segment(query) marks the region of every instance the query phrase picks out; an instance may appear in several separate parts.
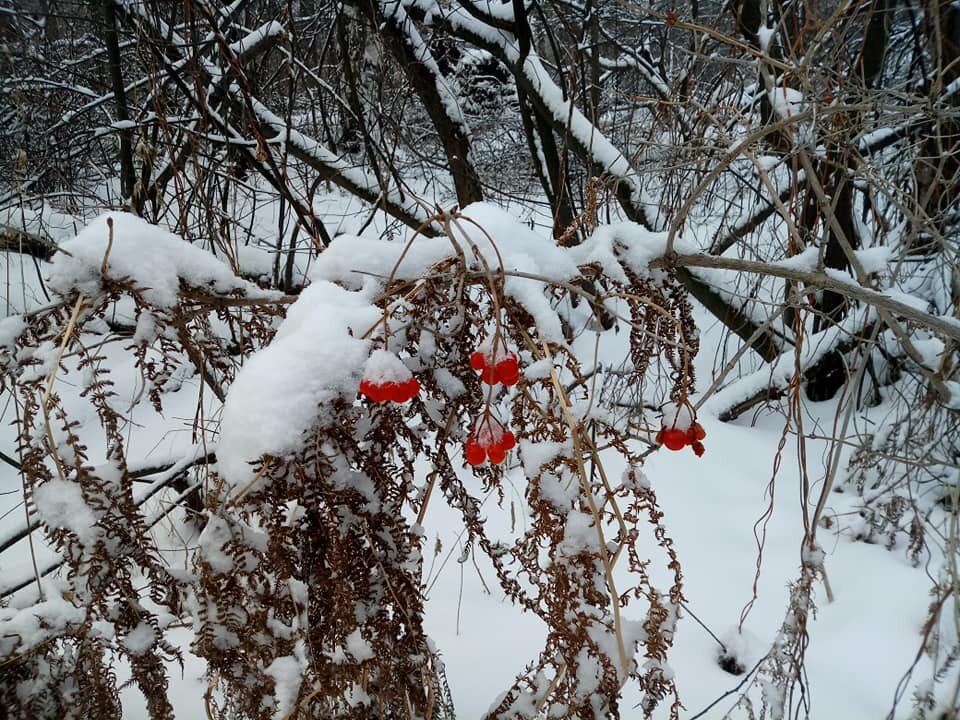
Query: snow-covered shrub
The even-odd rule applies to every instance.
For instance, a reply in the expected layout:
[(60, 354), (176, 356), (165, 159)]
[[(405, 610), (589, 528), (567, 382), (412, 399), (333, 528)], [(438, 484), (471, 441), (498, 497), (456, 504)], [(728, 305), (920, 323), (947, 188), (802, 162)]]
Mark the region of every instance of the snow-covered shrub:
[[(555, 310), (595, 268), (607, 271), (605, 294), (630, 306), (636, 329), (635, 372), (641, 378), (648, 363), (664, 357), (676, 363), (675, 394), (690, 392), (689, 355), (695, 348), (689, 310), (667, 273), (651, 273), (633, 247), (643, 245), (653, 258), (665, 239), (633, 227), (602, 233), (580, 248), (564, 251), (489, 205), (435, 218), (443, 233), (402, 243), (341, 235), (319, 258), (310, 285), (290, 309), (273, 342), (245, 363), (226, 399), (218, 449), (220, 483), (207, 501), (209, 516), (199, 552), (198, 637), (194, 650), (207, 659), (231, 708), (263, 707), (264, 716), (306, 701), (323, 717), (365, 717), (378, 706), (430, 715), (440, 663), (422, 627), (421, 564), (425, 539), (419, 523), (430, 501), (444, 500), (461, 513), (468, 546), (489, 556), (506, 596), (543, 619), (548, 628), (547, 644), (490, 711), (490, 717), (535, 717), (542, 708), (564, 708), (565, 717), (598, 717), (615, 710), (622, 685), (633, 677), (645, 689), (648, 710), (676, 692), (666, 662), (680, 603), (680, 570), (651, 490), (618, 428), (608, 423), (567, 340), (568, 324)], [(487, 535), (477, 494), (459, 470), (461, 448), (478, 424), (512, 429), (528, 483), (525, 492), (534, 515), (530, 529), (507, 551)], [(401, 358), (422, 389), (409, 403), (356, 401), (357, 389), (371, 352)], [(523, 370), (514, 386), (481, 381), (469, 358), (494, 337), (492, 347), (510, 348)], [(674, 580), (665, 592), (653, 587), (637, 543), (647, 525)], [(623, 478), (608, 477), (598, 447), (612, 444), (636, 469)], [(499, 489), (504, 470), (491, 452), (490, 462), (475, 468), (483, 488)], [(624, 621), (620, 609), (631, 600), (647, 604), (646, 623)], [(612, 574), (619, 561), (632, 573), (634, 586), (617, 589)], [(238, 657), (257, 657), (258, 663), (237, 663)]]
[[(4, 674), (13, 681), (0, 683), (0, 703), (16, 717), (103, 717), (119, 715), (118, 683), (113, 665), (122, 658), (131, 668), (132, 680), (145, 695), (152, 718), (172, 718), (164, 660), (180, 655), (164, 638), (163, 628), (180, 614), (187, 579), (167, 565), (154, 543), (150, 529), (159, 518), (144, 514), (144, 490), (135, 484), (137, 472), (125, 456), (124, 406), (112, 389), (109, 366), (90, 338), (108, 334), (120, 318), (134, 324), (125, 326), (144, 394), (159, 409), (166, 387), (181, 368), (192, 364), (216, 393), (229, 384), (236, 367), (228, 349), (232, 333), (249, 351), (251, 344), (270, 337), (272, 304), (281, 296), (242, 281), (215, 257), (136, 217), (119, 213), (100, 217), (63, 246), (52, 265), (48, 284), (56, 300), (15, 321), (7, 319), (4, 346), (15, 348), (5, 370), (20, 399), (19, 456), (26, 501), (64, 561), (66, 584), (41, 587), (39, 605), (0, 610)], [(98, 447), (88, 448), (75, 433), (80, 424), (55, 387), (55, 379), (68, 355), (78, 356), (79, 398), (86, 400), (101, 429)], [(195, 455), (147, 489), (146, 498), (171, 483), (196, 489), (197, 480), (189, 468), (208, 454), (198, 447)], [(241, 326), (228, 309), (235, 303), (262, 309), (246, 313)], [(106, 460), (92, 464), (90, 456)]]
[[(641, 462), (595, 396), (570, 339), (588, 326), (603, 331), (591, 314), (629, 309), (632, 372), (639, 383), (652, 362), (672, 367), (672, 398), (682, 405), (692, 389), (691, 359), (697, 346), (688, 303), (669, 272), (648, 267), (664, 250), (666, 237), (627, 223), (598, 230), (578, 248), (560, 248), (494, 206), (478, 204), (458, 213), (437, 213), (431, 226), (405, 243), (343, 234), (317, 259), (309, 286), (294, 301), (241, 280), (211, 255), (130, 215), (101, 217), (64, 246), (49, 277), (57, 302), (10, 327), (3, 345), (16, 350), (6, 372), (17, 384), (23, 408), (21, 456), (31, 504), (65, 559), (68, 573), (47, 621), (2, 647), (6, 662), (21, 682), (1, 699), (19, 712), (42, 702), (46, 714), (93, 672), (97, 690), (74, 701), (81, 715), (117, 711), (112, 657), (127, 661), (154, 717), (171, 716), (162, 660), (178, 652), (164, 641), (164, 629), (175, 617), (191, 617), (195, 635), (191, 650), (209, 663), (208, 709), (225, 717), (284, 717), (301, 707), (309, 716), (370, 718), (371, 712), (442, 717), (446, 694), (442, 661), (423, 628), (422, 556), (426, 539), (421, 522), (430, 502), (446, 502), (461, 514), (467, 547), (489, 557), (505, 595), (547, 624), (546, 644), (490, 709), (491, 718), (553, 716), (597, 718), (616, 712), (624, 683), (639, 682), (645, 713), (666, 701), (675, 715), (680, 706), (668, 657), (682, 598), (680, 566)], [(201, 533), (190, 572), (171, 568), (154, 544), (124, 448), (119, 412), (107, 370), (83, 340), (122, 305), (133, 319), (130, 343), (146, 391), (158, 409), (180, 363), (189, 363), (224, 402), (218, 443), (201, 449), (174, 470), (203, 493)], [(510, 548), (487, 535), (478, 492), (493, 489), (503, 500), (504, 456), (515, 444), (533, 519)], [(83, 392), (101, 421), (104, 465), (92, 466), (52, 383), (65, 352), (82, 356)], [(490, 460), (465, 473), (461, 447), (473, 436), (483, 439)], [(605, 453), (621, 454), (630, 469), (619, 478), (605, 471)], [(27, 622), (23, 613), (3, 611), (3, 636)], [(479, 350), (498, 371), (477, 373), (471, 357)], [(638, 604), (646, 620), (627, 621), (621, 611)], [(671, 579), (664, 589), (653, 584), (652, 567)], [(270, 319), (284, 306), (288, 310), (278, 327)], [(382, 389), (393, 383), (405, 390), (395, 397)]]

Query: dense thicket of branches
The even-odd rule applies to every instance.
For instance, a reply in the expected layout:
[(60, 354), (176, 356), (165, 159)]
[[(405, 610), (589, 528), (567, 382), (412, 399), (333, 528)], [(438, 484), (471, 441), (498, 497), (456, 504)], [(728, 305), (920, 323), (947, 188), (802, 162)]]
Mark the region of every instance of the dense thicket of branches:
[[(126, 296), (165, 329), (148, 337), (177, 361), (153, 366), (139, 328), (121, 327), (157, 395), (181, 362), (196, 369), (213, 395), (224, 400), (243, 358), (270, 342), (276, 316), (304, 289), (304, 267), (339, 235), (385, 226), (385, 236), (450, 237), (455, 210), (486, 199), (548, 220), (558, 246), (576, 248), (600, 226), (626, 219), (663, 239), (664, 251), (649, 264), (665, 282), (636, 277), (621, 285), (587, 262), (575, 280), (550, 290), (590, 310), (592, 328), (616, 323), (602, 297), (633, 298), (633, 370), (620, 382), (604, 379), (604, 399), (617, 406), (686, 399), (687, 368), (668, 348), (696, 349), (686, 294), (700, 303), (731, 332), (712, 401), (724, 420), (781, 398), (790, 423), (798, 429), (800, 394), (817, 401), (840, 396), (837, 429), (843, 437), (856, 406), (892, 399), (889, 421), (862, 441), (846, 469), (835, 446), (820, 495), (806, 493), (804, 539), (813, 554), (827, 492), (841, 486), (862, 494), (865, 539), (906, 537), (914, 561), (928, 548), (956, 555), (960, 444), (960, 10), (948, 0), (820, 3), (750, 1), (642, 5), (601, 0), (307, 0), (0, 2), (0, 231), (4, 247), (48, 260), (65, 234), (50, 211), (81, 218), (115, 207), (163, 225), (228, 262), (238, 274), (285, 295), (274, 304), (188, 286), (177, 305), (158, 309), (135, 283), (112, 277), (95, 299), (68, 293), (30, 316), (2, 357), (23, 409), (19, 459), (28, 496), (59, 473), (83, 485), (87, 501), (105, 507), (113, 481), (130, 491), (103, 522), (125, 545), (77, 601), (90, 615), (51, 634), (44, 646), (1, 650), (18, 678), (53, 678), (29, 705), (5, 684), (0, 698), (25, 716), (72, 712), (53, 687), (85, 676), (82, 693), (100, 713), (116, 710), (116, 681), (90, 623), (128, 601), (115, 626), (122, 636), (157, 620), (136, 600), (128, 563), (147, 579), (153, 603), (177, 616), (185, 589), (141, 537), (145, 522), (131, 489), (138, 470), (126, 462), (108, 387), (95, 378), (88, 385), (119, 480), (90, 468), (67, 413), (25, 348), (68, 346), (82, 329), (109, 320), (108, 304)], [(324, 579), (297, 566), (305, 554), (358, 575), (348, 600), (368, 613), (363, 623), (337, 615), (345, 606), (310, 607), (331, 622), (337, 643), (379, 624), (394, 629), (394, 645), (376, 640), (377, 667), (306, 660), (305, 674), (328, 689), (316, 703), (306, 683), (293, 697), (305, 716), (350, 716), (359, 687), (386, 717), (441, 716), (442, 665), (424, 644), (418, 603), (392, 605), (385, 586), (416, 582), (416, 542), (402, 512), (425, 501), (412, 477), (414, 456), (427, 453), (449, 502), (460, 509), (478, 544), (488, 543), (442, 447), (450, 428), (422, 409), (424, 426), (441, 438), (432, 451), (395, 416), (367, 425), (342, 407), (342, 424), (293, 457), (266, 459), (260, 469), (275, 484), (241, 504), (209, 490), (213, 456), (202, 453), (167, 473), (162, 484), (229, 539), (227, 553), (250, 558), (242, 577), (223, 578), (209, 557), (196, 560), (204, 605), (195, 650), (214, 667), (226, 717), (269, 716), (270, 672), (242, 673), (217, 636), (221, 625), (246, 632), (244, 651), (271, 658), (296, 657), (298, 637), (269, 635), (267, 617), (292, 621), (300, 611), (291, 583), (334, 594)], [(556, 618), (577, 610), (548, 595), (555, 577), (540, 576), (531, 539), (514, 550), (541, 593), (530, 600), (504, 569), (504, 591), (544, 617), (556, 633), (492, 715), (522, 718), (564, 703), (583, 718), (614, 711), (621, 684), (636, 677), (646, 692), (647, 712), (675, 690), (664, 674), (606, 662), (596, 697), (580, 696), (566, 672), (592, 637), (588, 621), (565, 634)], [(445, 305), (463, 308), (474, 340), (494, 325), (541, 361), (549, 350), (495, 282), (472, 294), (479, 270), (465, 262), (432, 268), (460, 292), (448, 297), (438, 281), (417, 287), (425, 306), (406, 317), (429, 327), (447, 322)], [(820, 568), (811, 560), (792, 591), (791, 619), (763, 671), (784, 688), (783, 701), (801, 681), (807, 602)], [(330, 448), (382, 490), (385, 509), (371, 515), (358, 497), (302, 497), (303, 473), (334, 477)], [(647, 581), (646, 657), (664, 661), (680, 591), (680, 570), (664, 607)], [(176, 652), (159, 641), (146, 655), (127, 654), (155, 718), (169, 716), (160, 655)], [(609, 568), (604, 557), (580, 560), (569, 582), (620, 642), (607, 589), (590, 594), (588, 575)], [(672, 547), (657, 522), (656, 500), (635, 478), (606, 492), (633, 494), (621, 544), (646, 514), (664, 552)], [(955, 561), (935, 582), (928, 637), (960, 596)], [(89, 578), (83, 549), (65, 529), (49, 528), (74, 575)], [(61, 427), (73, 460), (63, 465), (42, 437), (40, 417)], [(410, 572), (349, 564), (349, 558), (373, 546)], [(240, 249), (271, 248), (272, 267), (250, 270)], [(564, 523), (543, 507), (539, 532), (560, 544)], [(599, 432), (633, 462), (622, 427), (601, 427), (578, 450)], [(666, 384), (638, 382), (652, 357), (668, 367)], [(403, 427), (401, 456), (382, 461), (384, 435)], [(378, 306), (388, 315), (410, 287), (387, 284)], [(538, 438), (579, 436), (560, 419), (540, 425)], [(938, 644), (942, 681), (958, 657), (955, 643)], [(303, 518), (265, 512), (268, 502), (309, 507)], [(350, 538), (325, 555), (335, 522), (350, 524)], [(260, 546), (244, 534), (270, 526), (275, 544)], [(422, 339), (411, 329), (396, 349), (413, 353)], [(556, 410), (566, 398), (548, 381), (542, 387)], [(441, 359), (468, 352), (463, 345), (439, 348)], [(652, 304), (676, 320), (653, 325)], [(31, 533), (30, 525), (0, 546), (4, 551)], [(250, 617), (222, 619), (246, 602)], [(566, 371), (582, 381), (577, 359), (568, 358)], [(449, 416), (477, 411), (464, 399)], [(516, 416), (534, 410), (517, 400)]]

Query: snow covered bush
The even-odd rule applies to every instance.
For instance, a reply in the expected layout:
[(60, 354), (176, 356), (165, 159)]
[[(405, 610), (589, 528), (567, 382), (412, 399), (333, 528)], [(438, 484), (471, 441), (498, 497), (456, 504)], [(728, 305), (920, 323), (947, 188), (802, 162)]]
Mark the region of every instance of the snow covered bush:
[[(270, 320), (290, 299), (242, 281), (208, 254), (129, 215), (111, 214), (88, 225), (55, 261), (49, 284), (58, 299), (14, 328), (7, 372), (18, 384), (23, 410), (21, 455), (33, 505), (69, 567), (51, 627), (36, 626), (3, 651), (21, 682), (3, 697), (8, 706), (50, 715), (67, 700), (85, 713), (117, 710), (110, 656), (128, 661), (153, 717), (170, 717), (161, 658), (177, 652), (163, 641), (163, 626), (186, 613), (194, 622), (193, 649), (209, 666), (208, 711), (224, 717), (284, 717), (302, 710), (316, 717), (437, 716), (443, 706), (443, 664), (423, 628), (422, 564), (428, 503), (446, 502), (461, 514), (468, 550), (488, 555), (505, 595), (547, 624), (546, 644), (491, 707), (490, 718), (551, 716), (593, 718), (616, 712), (624, 683), (639, 682), (646, 714), (666, 700), (675, 716), (680, 704), (667, 658), (682, 597), (682, 574), (653, 491), (621, 428), (611, 423), (574, 349), (587, 327), (603, 333), (594, 313), (628, 310), (634, 378), (640, 384), (651, 361), (672, 367), (672, 396), (682, 407), (693, 385), (691, 358), (698, 348), (688, 302), (669, 272), (648, 267), (665, 249), (666, 237), (627, 223), (600, 229), (578, 248), (560, 248), (494, 206), (479, 204), (454, 213), (437, 213), (431, 225), (405, 243), (343, 234), (316, 260), (310, 282), (275, 327)], [(162, 409), (165, 387), (181, 362), (190, 362), (224, 402), (218, 441), (181, 463), (192, 491), (202, 490), (202, 533), (188, 569), (172, 569), (153, 545), (127, 460), (108, 373), (84, 339), (121, 306), (137, 321), (130, 342), (146, 393)], [(533, 513), (529, 529), (507, 548), (488, 537), (477, 491), (495, 489), (503, 500), (504, 455), (516, 444), (508, 464), (520, 463), (528, 482), (523, 491)], [(83, 392), (100, 419), (105, 465), (91, 466), (53, 385), (65, 356), (80, 352)], [(488, 460), (464, 474), (463, 446), (473, 437), (485, 438)], [(619, 453), (631, 469), (620, 478), (608, 474), (604, 457)], [(498, 374), (479, 373), (473, 355), (487, 353)], [(84, 687), (95, 666), (96, 691), (75, 697), (64, 689)], [(27, 621), (16, 611), (2, 617), (5, 634)], [(624, 620), (624, 607), (643, 607), (643, 622)], [(238, 346), (252, 352), (238, 370), (232, 358)], [(653, 583), (654, 566), (671, 578), (664, 587)]]
[[(632, 249), (643, 245), (652, 258), (665, 239), (627, 226), (619, 231), (637, 243), (620, 243), (614, 233), (598, 233), (593, 241), (567, 252), (536, 235), (495, 207), (477, 205), (434, 219), (440, 234), (421, 235), (403, 244), (342, 235), (319, 257), (309, 286), (290, 309), (273, 342), (246, 363), (227, 396), (217, 451), (220, 483), (208, 499), (209, 523), (200, 544), (199, 639), (196, 648), (222, 683), (227, 708), (264, 707), (264, 716), (308, 702), (320, 716), (369, 717), (370, 709), (429, 716), (438, 695), (438, 659), (422, 627), (421, 571), (425, 537), (421, 522), (430, 502), (445, 501), (462, 513), (468, 548), (489, 556), (506, 596), (542, 618), (549, 629), (546, 646), (491, 709), (490, 717), (535, 717), (543, 709), (566, 716), (593, 717), (616, 711), (621, 686), (631, 678), (642, 683), (648, 710), (675, 693), (667, 661), (681, 590), (679, 567), (659, 517), (655, 497), (618, 429), (606, 423), (567, 336), (591, 316), (587, 302), (573, 319), (556, 314), (593, 270), (603, 268), (611, 278), (603, 295), (623, 299), (635, 314), (637, 337), (653, 338), (636, 347), (638, 378), (663, 347), (677, 360), (675, 392), (689, 391), (689, 354), (696, 350), (689, 310), (666, 273), (650, 271)], [(525, 493), (535, 513), (532, 528), (509, 549), (494, 545), (484, 529), (477, 493), (456, 470), (476, 423), (512, 428), (528, 483)], [(513, 347), (522, 369), (513, 386), (481, 380), (469, 359), (491, 333), (495, 344)], [(421, 390), (409, 403), (356, 401), (360, 374), (367, 382), (389, 382), (397, 374), (416, 376)], [(668, 588), (655, 589), (637, 545), (645, 524), (674, 578)], [(624, 478), (608, 477), (598, 447), (612, 444), (637, 469)], [(492, 451), (489, 463), (474, 470), (482, 488), (496, 488), (503, 475)], [(648, 605), (646, 623), (623, 622), (620, 609), (632, 600)], [(619, 562), (631, 571), (634, 585), (617, 589), (613, 571)], [(237, 664), (236, 657), (259, 657), (258, 664)], [(371, 372), (369, 360), (381, 353), (386, 358)], [(392, 369), (401, 357), (408, 373)]]
[[(167, 565), (153, 542), (150, 528), (160, 519), (143, 514), (143, 500), (172, 484), (185, 495), (198, 491), (197, 479), (183, 472), (208, 454), (201, 448), (145, 488), (136, 484), (139, 468), (130, 465), (125, 455), (124, 416), (129, 410), (112, 391), (111, 369), (92, 338), (103, 337), (120, 317), (133, 320), (126, 349), (133, 357), (142, 382), (140, 393), (157, 406), (185, 364), (192, 364), (218, 394), (230, 381), (235, 369), (229, 346), (230, 340), (246, 345), (272, 336), (269, 316), (248, 313), (241, 323), (228, 310), (233, 303), (270, 306), (280, 295), (249, 284), (209, 254), (132, 215), (104, 214), (63, 246), (52, 266), (48, 283), (55, 299), (25, 316), (5, 320), (6, 376), (17, 389), (20, 418), (19, 458), (28, 510), (39, 520), (63, 558), (68, 583), (39, 587), (40, 605), (0, 610), (6, 680), (0, 686), (3, 706), (20, 717), (101, 717), (119, 714), (118, 685), (113, 665), (121, 657), (130, 665), (133, 680), (147, 697), (151, 717), (172, 717), (163, 661), (180, 653), (163, 639), (163, 629), (180, 615), (186, 578)], [(74, 431), (80, 425), (54, 385), (66, 361), (78, 376), (70, 400), (85, 402), (101, 429), (96, 448), (88, 448)], [(26, 584), (40, 583), (39, 568)]]

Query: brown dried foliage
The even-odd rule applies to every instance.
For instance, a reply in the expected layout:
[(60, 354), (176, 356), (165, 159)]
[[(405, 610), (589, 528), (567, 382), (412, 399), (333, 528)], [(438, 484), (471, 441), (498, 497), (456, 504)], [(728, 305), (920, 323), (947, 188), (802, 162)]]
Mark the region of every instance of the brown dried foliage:
[[(135, 286), (114, 282), (97, 298), (70, 301), (82, 309), (64, 347), (81, 348), (91, 379), (84, 393), (99, 415), (112, 475), (92, 467), (55, 392), (49, 396), (45, 413), (57, 421), (66, 439), (53, 446), (35, 433), (44, 423), (44, 374), (19, 384), (22, 407), (21, 453), (29, 490), (62, 474), (96, 511), (101, 540), (89, 545), (64, 528), (47, 528), (66, 558), (73, 603), (86, 611), (87, 622), (53, 635), (44, 645), (19, 650), (6, 663), (18, 677), (47, 677), (43, 707), (51, 708), (64, 681), (79, 683), (79, 716), (101, 717), (117, 713), (117, 686), (107, 654), (124, 656), (154, 718), (171, 717), (163, 663), (178, 652), (164, 641), (158, 611), (193, 620), (193, 651), (209, 664), (206, 712), (212, 717), (274, 718), (279, 677), (296, 677), (287, 718), (453, 717), (442, 661), (424, 632), (423, 517), (429, 502), (444, 501), (461, 514), (467, 551), (486, 555), (505, 595), (547, 624), (547, 642), (489, 714), (491, 718), (533, 717), (542, 712), (585, 718), (619, 717), (622, 687), (632, 679), (641, 685), (645, 716), (666, 700), (676, 718), (681, 704), (667, 660), (683, 596), (681, 568), (657, 503), (623, 428), (605, 420), (597, 401), (577, 359), (566, 347), (546, 342), (525, 308), (503, 292), (504, 274), (470, 269), (462, 253), (436, 266), (415, 282), (387, 280), (378, 302), (388, 316), (383, 326), (390, 348), (419, 362), (420, 395), (404, 406), (340, 400), (322, 412), (296, 455), (260, 458), (255, 483), (237, 490), (210, 475), (195, 578), (170, 573), (147, 531), (150, 524), (135, 499), (107, 371), (100, 356), (82, 349), (82, 334), (122, 294), (133, 298), (139, 313), (151, 313), (161, 332), (131, 346), (155, 407), (180, 363), (190, 361), (209, 384), (227, 389), (239, 358), (271, 339), (273, 308), (231, 309), (230, 303), (185, 287), (180, 305), (172, 311), (149, 307)], [(478, 417), (496, 413), (503, 388), (482, 385), (467, 358), (492, 333), (517, 350), (525, 363), (549, 360), (550, 373), (522, 378), (508, 397), (509, 417), (498, 418), (516, 432), (525, 469), (530, 526), (509, 548), (491, 539), (480, 511), (482, 493), (465, 483), (456, 453)], [(625, 287), (604, 279), (591, 307), (619, 297), (629, 308), (632, 371), (641, 383), (650, 363), (665, 362), (672, 368), (673, 398), (684, 399), (691, 388), (696, 335), (685, 294), (669, 273), (650, 278), (633, 275)], [(136, 655), (89, 632), (93, 621), (112, 621), (120, 638), (146, 622), (155, 630), (155, 645)], [(19, 343), (25, 348), (63, 339), (69, 304), (35, 318)], [(496, 491), (503, 506), (504, 465), (475, 468), (484, 491)], [(543, 278), (545, 289), (559, 303), (585, 291)], [(670, 572), (669, 588), (655, 588), (649, 568), (658, 562)], [(606, 468), (610, 453), (619, 454), (629, 471), (613, 478)], [(6, 692), (2, 700), (26, 717), (31, 710)], [(643, 621), (625, 620), (625, 609), (639, 605)], [(587, 267), (583, 278), (598, 282), (599, 269)], [(458, 217), (440, 216), (454, 234)], [(545, 443), (556, 443), (557, 452), (543, 454)]]
[[(211, 331), (210, 315), (218, 315), (225, 328), (239, 328), (239, 321), (224, 305), (210, 309), (189, 296), (196, 288), (183, 287), (182, 302), (173, 309), (152, 307), (133, 282), (102, 277), (102, 290), (94, 297), (71, 296), (62, 303), (35, 313), (17, 341), (16, 363), (7, 362), (6, 373), (18, 396), (19, 424), (19, 456), (27, 505), (34, 515), (34, 491), (48, 482), (59, 481), (78, 488), (96, 523), (83, 539), (66, 527), (44, 527), (46, 534), (63, 558), (65, 585), (61, 599), (83, 611), (62, 626), (52, 625), (41, 643), (14, 638), (0, 663), (5, 680), (0, 685), (0, 703), (12, 717), (100, 718), (120, 716), (119, 685), (113, 667), (119, 658), (129, 665), (132, 682), (143, 692), (151, 718), (173, 718), (173, 710), (167, 695), (167, 662), (181, 658), (179, 650), (165, 641), (160, 614), (182, 614), (181, 596), (188, 588), (170, 572), (149, 533), (151, 522), (134, 491), (134, 478), (127, 464), (123, 427), (125, 409), (114, 391), (101, 346), (117, 338), (109, 334), (102, 342), (90, 342), (102, 334), (119, 298), (132, 298), (137, 317), (152, 316), (155, 331), (137, 338), (125, 349), (132, 354), (150, 401), (159, 410), (165, 387), (178, 368), (195, 357), (204, 359), (197, 371), (227, 386), (236, 368), (226, 339)], [(88, 462), (89, 451), (75, 432), (79, 425), (53, 386), (53, 376), (66, 369), (65, 355), (77, 355), (76, 367), (82, 375), (80, 397), (91, 405), (102, 431), (102, 445), (92, 451), (107, 462), (97, 467)], [(272, 336), (268, 308), (243, 317), (243, 334), (262, 343)], [(128, 648), (123, 639), (134, 631), (143, 636), (149, 627), (154, 639), (151, 646)], [(116, 642), (101, 632), (104, 622), (112, 628)], [(18, 692), (18, 683), (28, 683), (30, 693)]]

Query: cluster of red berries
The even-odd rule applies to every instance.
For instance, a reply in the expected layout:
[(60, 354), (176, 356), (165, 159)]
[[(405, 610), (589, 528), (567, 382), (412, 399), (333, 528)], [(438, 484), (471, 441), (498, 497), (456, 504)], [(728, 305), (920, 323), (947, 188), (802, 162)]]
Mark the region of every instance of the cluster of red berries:
[(495, 354), (490, 350), (480, 350), (471, 353), (470, 364), (473, 369), (481, 372), (481, 379), (485, 384), (493, 385), (499, 382), (507, 386), (514, 386), (519, 381), (519, 366), (517, 356), (512, 352), (503, 350)]
[(387, 381), (381, 382), (365, 379), (361, 380), (359, 388), (361, 393), (374, 402), (387, 402), (404, 403), (416, 396), (419, 392), (420, 385), (417, 379), (412, 377), (402, 382)]
[[(409, 401), (419, 393), (420, 383), (396, 354), (380, 349), (374, 351), (367, 360), (359, 386), (360, 393), (372, 401), (402, 403)], [(464, 458), (469, 465), (476, 466), (488, 460), (493, 464), (503, 463), (507, 452), (516, 446), (516, 439), (513, 433), (486, 412), (464, 444)], [(492, 385), (499, 382), (507, 386), (515, 385), (519, 379), (519, 367), (517, 355), (501, 347), (497, 353), (489, 348), (476, 351), (470, 356), (471, 367), (480, 371), (483, 382)]]
[(488, 417), (479, 423), (464, 445), (464, 457), (467, 463), (473, 466), (481, 465), (487, 458), (493, 464), (500, 464), (505, 458), (506, 452), (516, 446), (516, 440), (514, 434), (492, 418)]
[(375, 403), (387, 402), (404, 403), (416, 396), (419, 392), (420, 386), (419, 382), (397, 356), (384, 350), (376, 350), (371, 355), (364, 368), (364, 376), (359, 385), (360, 393)]
[(675, 427), (663, 428), (656, 434), (655, 439), (657, 443), (666, 446), (669, 450), (678, 451), (689, 444), (698, 458), (704, 454), (705, 448), (701, 441), (706, 437), (705, 430), (698, 422), (694, 422), (688, 429), (682, 429)]
[[(464, 445), (464, 458), (469, 465), (476, 466), (487, 460), (492, 464), (498, 464), (504, 461), (507, 451), (516, 446), (516, 439), (513, 433), (496, 420), (485, 413)], [(505, 347), (499, 339), (495, 338), (492, 342), (485, 343), (470, 356), (470, 365), (474, 370), (479, 371), (482, 382), (491, 385), (501, 383), (506, 386), (513, 386), (519, 381), (520, 371), (517, 355)]]

